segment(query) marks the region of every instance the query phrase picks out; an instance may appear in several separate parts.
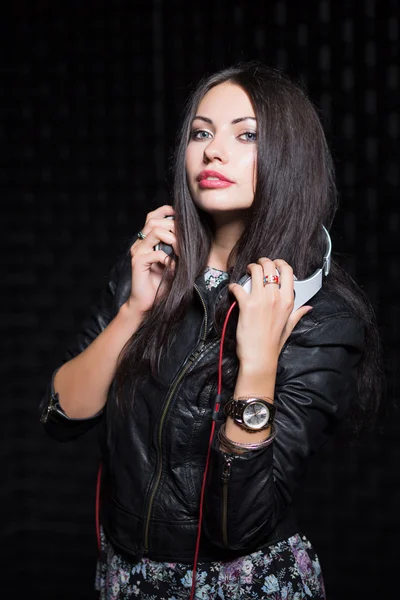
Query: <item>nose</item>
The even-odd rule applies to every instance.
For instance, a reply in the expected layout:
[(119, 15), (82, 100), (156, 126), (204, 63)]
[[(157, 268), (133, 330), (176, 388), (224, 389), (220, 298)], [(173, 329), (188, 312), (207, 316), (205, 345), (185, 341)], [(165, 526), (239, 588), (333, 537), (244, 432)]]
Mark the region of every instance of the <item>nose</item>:
[(229, 155), (228, 150), (226, 146), (223, 142), (221, 138), (214, 137), (206, 146), (204, 150), (204, 161), (206, 164), (212, 162), (219, 162), (225, 164), (228, 160)]

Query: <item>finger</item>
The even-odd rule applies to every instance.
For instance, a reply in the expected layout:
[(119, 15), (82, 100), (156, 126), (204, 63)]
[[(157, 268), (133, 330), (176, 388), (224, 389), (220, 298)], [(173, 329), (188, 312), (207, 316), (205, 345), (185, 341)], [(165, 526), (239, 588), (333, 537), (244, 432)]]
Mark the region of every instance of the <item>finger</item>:
[(266, 257), (262, 257), (258, 259), (257, 264), (259, 264), (263, 267), (264, 273), (270, 273), (275, 272), (276, 268), (274, 261)]
[(146, 217), (146, 223), (148, 222), (147, 221), (153, 218), (158, 219), (162, 219), (166, 217), (167, 216), (174, 216), (175, 212), (174, 208), (170, 205), (165, 204), (159, 207), (153, 211), (149, 212)]
[(249, 273), (250, 273), (252, 280), (252, 291), (260, 292), (264, 286), (263, 282), (264, 272), (262, 266), (259, 264), (254, 263), (250, 263), (247, 267)]
[(176, 263), (175, 259), (171, 256), (170, 255), (166, 255), (166, 257), (163, 262), (166, 268), (171, 270), (174, 271), (176, 267)]
[(146, 236), (145, 240), (140, 241), (140, 243), (135, 250), (139, 254), (151, 252), (154, 250), (154, 246), (161, 242), (165, 244), (171, 245), (176, 252), (176, 238), (175, 234), (164, 228), (160, 227), (156, 227), (149, 232)]
[(286, 327), (287, 337), (291, 334), (294, 329), (301, 319), (303, 317), (310, 312), (314, 307), (307, 305), (301, 307), (292, 313), (288, 319)]
[(153, 251), (154, 252), (143, 253), (137, 256), (136, 257), (136, 262), (145, 270), (152, 266), (152, 265), (156, 263), (160, 263), (166, 266), (167, 259), (171, 259), (163, 250)]
[(165, 229), (174, 233), (175, 231), (175, 221), (171, 219), (161, 218), (157, 218), (153, 218), (148, 219), (143, 227), (142, 232), (147, 236), (154, 229), (161, 229), (159, 228)]
[[(277, 276), (277, 274), (279, 278), (279, 273), (275, 264), (274, 261), (271, 260), (265, 257), (261, 257), (257, 262), (262, 266), (263, 270), (263, 284), (265, 288), (266, 283), (264, 282), (264, 278), (265, 276), (271, 278), (272, 276)], [(270, 283), (274, 283), (271, 280), (270, 278)], [(277, 283), (279, 287), (279, 280)]]
[(294, 298), (294, 283), (293, 270), (291, 266), (285, 261), (281, 259), (277, 259), (273, 261), (279, 272), (280, 278), (280, 287), (282, 294), (286, 297), (291, 299)]
[[(175, 221), (171, 219), (161, 218), (162, 219), (151, 218), (142, 229), (142, 233), (150, 239), (155, 239), (149, 237), (153, 231), (154, 231), (156, 236), (159, 229), (164, 229), (171, 232), (171, 233), (175, 234)], [(176, 236), (173, 243), (168, 242), (168, 244), (172, 246), (175, 255), (179, 257), (179, 251)], [(159, 242), (164, 240), (158, 240), (155, 245), (159, 243)], [(140, 242), (144, 242), (144, 240), (139, 240)], [(144, 248), (148, 248), (147, 244)]]
[(237, 283), (233, 283), (228, 286), (229, 291), (233, 294), (239, 306), (239, 309), (248, 296), (248, 293), (244, 290), (242, 286)]

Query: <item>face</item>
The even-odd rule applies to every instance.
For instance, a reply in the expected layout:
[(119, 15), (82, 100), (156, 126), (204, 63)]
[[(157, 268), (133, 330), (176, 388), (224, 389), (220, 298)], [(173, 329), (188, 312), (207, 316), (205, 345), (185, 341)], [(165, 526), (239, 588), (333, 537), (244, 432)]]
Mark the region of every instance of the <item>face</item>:
[(193, 200), (198, 207), (216, 217), (221, 217), (223, 212), (232, 216), (238, 216), (251, 206), (254, 198), (257, 146), (256, 123), (254, 110), (246, 93), (242, 88), (234, 84), (227, 82), (213, 88), (204, 96), (199, 105), (192, 125), (190, 137), (186, 153), (186, 167), (188, 183)]

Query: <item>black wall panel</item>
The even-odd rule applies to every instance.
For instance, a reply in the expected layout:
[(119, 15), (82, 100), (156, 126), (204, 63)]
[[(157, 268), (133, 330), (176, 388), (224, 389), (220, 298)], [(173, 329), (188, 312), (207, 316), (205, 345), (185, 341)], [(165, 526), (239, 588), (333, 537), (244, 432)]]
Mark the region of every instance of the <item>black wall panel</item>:
[(234, 0), (194, 3), (160, 0), (132, 2), (15, 2), (4, 11), (1, 24), (0, 144), (2, 333), (1, 466), (1, 598), (20, 598), (38, 594), (43, 599), (90, 599), (92, 593), (96, 554), (94, 503), (98, 454), (95, 431), (71, 444), (58, 444), (45, 436), (38, 419), (38, 405), (53, 369), (57, 366), (67, 345), (104, 284), (110, 267), (130, 236), (141, 227), (146, 212), (169, 199), (170, 158), (182, 109), (193, 84), (204, 74), (240, 60), (257, 59), (282, 68), (305, 85), (320, 112), (336, 164), (341, 204), (332, 232), (335, 253), (368, 294), (376, 309), (384, 347), (387, 376), (387, 414), (359, 446), (347, 448), (334, 442), (312, 461), (304, 486), (296, 500), (302, 522), (320, 556), (325, 575), (329, 600), (396, 598), (396, 592), (384, 591), (398, 564), (400, 424), (396, 404), (399, 355), (399, 215), (398, 204), (399, 162), (399, 29), (398, 2), (365, 0), (354, 2), (272, 0), (260, 3)]

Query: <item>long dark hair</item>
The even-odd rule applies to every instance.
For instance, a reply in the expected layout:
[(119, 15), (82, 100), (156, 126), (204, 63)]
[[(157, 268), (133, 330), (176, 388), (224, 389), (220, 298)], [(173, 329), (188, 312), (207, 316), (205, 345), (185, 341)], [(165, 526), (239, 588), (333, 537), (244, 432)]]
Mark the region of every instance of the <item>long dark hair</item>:
[[(298, 278), (305, 278), (319, 266), (324, 249), (323, 224), (329, 230), (337, 208), (337, 197), (332, 159), (317, 112), (304, 91), (279, 70), (254, 62), (238, 64), (203, 79), (189, 99), (177, 142), (173, 166), (174, 179), (172, 193), (180, 255), (173, 278), (168, 270), (165, 274), (166, 293), (157, 297), (153, 307), (134, 336), (130, 339), (121, 353), (116, 375), (118, 394), (122, 404), (132, 402), (132, 381), (140, 374), (156, 374), (161, 360), (193, 296), (193, 283), (206, 266), (212, 240), (212, 224), (208, 216), (196, 207), (191, 197), (186, 178), (185, 158), (192, 122), (201, 100), (210, 89), (224, 82), (230, 82), (241, 87), (250, 98), (257, 120), (257, 161), (256, 188), (253, 204), (246, 214), (243, 232), (229, 256), (228, 267), (231, 282), (238, 281), (249, 263), (257, 261), (259, 257), (282, 258), (290, 264)], [(357, 284), (333, 261), (328, 281), (329, 287), (341, 296), (365, 323), (366, 341), (365, 351), (359, 369), (359, 393), (347, 420), (356, 435), (373, 423), (381, 398), (380, 352), (374, 312), (369, 302)], [(230, 384), (235, 376), (234, 323), (229, 329), (226, 348), (230, 358), (226, 365), (226, 384)], [(226, 290), (217, 307), (216, 324), (218, 329), (232, 299)]]

